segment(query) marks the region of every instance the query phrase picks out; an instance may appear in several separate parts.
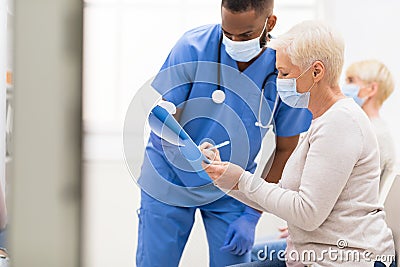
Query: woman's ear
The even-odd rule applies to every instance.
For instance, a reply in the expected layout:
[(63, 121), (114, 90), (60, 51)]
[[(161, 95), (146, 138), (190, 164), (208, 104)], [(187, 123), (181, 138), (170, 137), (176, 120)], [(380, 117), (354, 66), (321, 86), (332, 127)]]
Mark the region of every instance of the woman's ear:
[(373, 96), (377, 95), (379, 88), (379, 86), (377, 82), (372, 82), (370, 85), (368, 93), (368, 97), (375, 97)]
[(314, 82), (319, 82), (324, 76), (325, 72), (325, 68), (324, 64), (320, 61), (316, 61), (313, 65), (312, 67)]

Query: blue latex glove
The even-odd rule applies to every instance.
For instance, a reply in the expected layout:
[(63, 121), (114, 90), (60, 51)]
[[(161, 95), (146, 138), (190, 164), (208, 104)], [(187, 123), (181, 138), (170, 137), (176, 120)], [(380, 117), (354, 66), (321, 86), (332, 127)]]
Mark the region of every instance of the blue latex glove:
[(235, 255), (241, 256), (248, 252), (252, 249), (254, 243), (255, 233), (255, 228), (259, 220), (261, 213), (249, 207), (246, 207), (243, 213), (239, 218), (234, 221), (229, 225), (224, 244), (220, 251), (229, 252)]

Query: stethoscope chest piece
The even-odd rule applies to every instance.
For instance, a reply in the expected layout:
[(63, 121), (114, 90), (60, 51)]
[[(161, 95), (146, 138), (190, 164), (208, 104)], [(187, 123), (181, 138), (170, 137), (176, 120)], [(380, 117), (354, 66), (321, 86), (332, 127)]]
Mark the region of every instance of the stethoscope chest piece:
[(212, 94), (212, 99), (214, 103), (219, 104), (223, 103), (225, 100), (226, 96), (224, 92), (225, 91), (219, 90), (215, 90)]

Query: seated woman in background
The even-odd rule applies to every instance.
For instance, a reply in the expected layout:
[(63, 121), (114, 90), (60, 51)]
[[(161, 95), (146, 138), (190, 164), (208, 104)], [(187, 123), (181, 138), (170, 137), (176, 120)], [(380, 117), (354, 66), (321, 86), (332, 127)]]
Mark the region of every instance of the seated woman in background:
[(380, 189), (388, 176), (391, 175), (395, 170), (396, 157), (395, 150), (395, 146), (389, 130), (385, 122), (380, 116), (380, 110), (383, 104), (392, 93), (395, 87), (392, 75), (388, 68), (382, 63), (376, 60), (366, 60), (353, 63), (346, 69), (346, 83), (343, 87), (342, 90), (345, 95), (353, 98), (362, 108), (369, 118), (377, 137), (380, 155), (380, 164), (381, 172)]
[[(287, 221), (289, 234), (287, 252), (288, 265), (297, 264), (309, 264), (313, 266), (388, 266), (394, 262), (394, 246), (391, 230), (386, 226), (384, 208), (378, 204), (378, 192), (380, 171), (378, 145), (368, 118), (352, 99), (346, 98), (337, 83), (343, 66), (344, 44), (343, 40), (327, 26), (318, 21), (309, 21), (298, 24), (288, 32), (271, 43), (276, 52), (276, 66), (278, 70), (277, 89), (282, 101), (293, 107), (303, 108), (307, 107), (313, 114), (313, 120), (308, 132), (298, 145), (285, 165), (279, 184), (268, 183), (261, 177), (256, 177), (235, 164), (221, 161), (217, 149), (206, 149), (212, 146), (208, 143), (202, 144), (203, 153), (209, 158), (213, 160), (211, 164), (203, 166), (216, 185), (241, 201), (257, 209), (272, 213)], [(244, 266), (263, 266), (261, 262)], [(331, 251), (337, 252), (332, 256)]]

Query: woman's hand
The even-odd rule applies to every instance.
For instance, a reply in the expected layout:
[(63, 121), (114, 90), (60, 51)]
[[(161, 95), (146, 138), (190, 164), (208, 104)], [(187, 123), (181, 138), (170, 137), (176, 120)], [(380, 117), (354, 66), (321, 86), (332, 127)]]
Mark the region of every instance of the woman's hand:
[(280, 234), (279, 238), (281, 239), (283, 238), (287, 238), (289, 236), (288, 227), (281, 227), (280, 229), (279, 227)]
[(201, 145), (200, 148), (201, 152), (211, 161), (211, 164), (202, 163), (203, 168), (214, 182), (215, 185), (222, 189), (229, 190), (238, 190), (238, 183), (240, 178), (244, 171), (241, 167), (232, 163), (226, 162), (222, 162), (219, 153), (218, 149), (209, 149), (213, 145), (206, 142)]
[(206, 142), (203, 142), (199, 147), (201, 151), (206, 157), (208, 159), (212, 162), (212, 161), (216, 161), (221, 162), (220, 154), (218, 149), (214, 148), (211, 148), (214, 146), (210, 143)]

